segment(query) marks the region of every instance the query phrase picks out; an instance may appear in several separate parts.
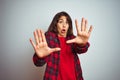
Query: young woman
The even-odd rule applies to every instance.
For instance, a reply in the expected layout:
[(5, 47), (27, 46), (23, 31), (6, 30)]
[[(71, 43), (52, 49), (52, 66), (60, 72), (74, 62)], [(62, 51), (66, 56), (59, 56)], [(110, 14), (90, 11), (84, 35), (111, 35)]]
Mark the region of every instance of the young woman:
[(58, 12), (54, 17), (49, 27), (47, 32), (44, 34), (42, 30), (38, 29), (34, 31), (34, 35), (35, 41), (36, 43), (33, 42), (31, 38), (30, 41), (35, 51), (35, 53), (33, 57), (33, 61), (36, 66), (42, 66), (46, 63), (47, 64), (46, 67), (44, 78), (44, 80), (83, 80), (82, 71), (80, 64), (80, 61), (77, 54), (81, 54), (86, 52), (88, 49), (89, 45), (88, 40), (90, 36), (92, 30), (92, 26), (91, 25), (89, 29), (87, 28), (88, 24), (88, 23), (86, 19), (82, 18), (81, 25), (79, 25), (77, 20), (75, 20), (76, 28), (77, 32), (77, 36), (74, 36), (73, 33), (72, 21), (68, 13), (64, 12)]

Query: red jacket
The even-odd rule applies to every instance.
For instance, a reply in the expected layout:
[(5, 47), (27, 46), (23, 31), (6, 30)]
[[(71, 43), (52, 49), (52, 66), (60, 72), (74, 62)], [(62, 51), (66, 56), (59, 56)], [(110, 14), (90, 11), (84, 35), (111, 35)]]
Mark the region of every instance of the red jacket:
[[(46, 63), (47, 63), (44, 77), (44, 80), (57, 80), (59, 68), (58, 69), (59, 65), (60, 57), (60, 52), (58, 51), (59, 52), (54, 52), (47, 56), (43, 58), (39, 58), (36, 54), (34, 54), (33, 59), (33, 61), (36, 66), (42, 66)], [(77, 53), (79, 54), (84, 53), (88, 50), (89, 44), (88, 42), (85, 46), (81, 46), (74, 43), (70, 43), (72, 44), (68, 44), (70, 45), (73, 52), (74, 56), (75, 69), (77, 77), (77, 80), (83, 80), (82, 73), (82, 71), (79, 59)], [(47, 42), (49, 47), (53, 48), (58, 47), (60, 47), (60, 43), (57, 35), (51, 32), (46, 32), (45, 34)], [(75, 36), (71, 35), (73, 36), (70, 36), (66, 37), (67, 40), (75, 38)]]

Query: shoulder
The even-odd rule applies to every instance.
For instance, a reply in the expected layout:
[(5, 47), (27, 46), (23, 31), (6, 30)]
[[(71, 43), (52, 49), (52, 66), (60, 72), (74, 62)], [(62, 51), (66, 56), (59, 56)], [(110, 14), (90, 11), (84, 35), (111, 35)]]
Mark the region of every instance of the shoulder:
[(45, 35), (46, 39), (48, 44), (51, 44), (56, 43), (54, 44), (59, 43), (58, 41), (58, 37), (57, 34), (56, 34), (52, 32), (46, 32)]
[(57, 37), (57, 34), (56, 34), (52, 32), (45, 32), (45, 36), (48, 37)]

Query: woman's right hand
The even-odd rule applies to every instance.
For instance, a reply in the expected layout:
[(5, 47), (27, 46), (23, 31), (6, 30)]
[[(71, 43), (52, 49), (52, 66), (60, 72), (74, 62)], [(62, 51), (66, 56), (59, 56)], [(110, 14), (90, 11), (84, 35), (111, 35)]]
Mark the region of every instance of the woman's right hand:
[(39, 29), (38, 29), (34, 31), (34, 38), (36, 43), (36, 45), (30, 37), (30, 42), (32, 45), (35, 51), (35, 52), (39, 58), (42, 58), (49, 55), (51, 53), (56, 51), (60, 51), (60, 48), (52, 48), (48, 47), (48, 46), (44, 33)]

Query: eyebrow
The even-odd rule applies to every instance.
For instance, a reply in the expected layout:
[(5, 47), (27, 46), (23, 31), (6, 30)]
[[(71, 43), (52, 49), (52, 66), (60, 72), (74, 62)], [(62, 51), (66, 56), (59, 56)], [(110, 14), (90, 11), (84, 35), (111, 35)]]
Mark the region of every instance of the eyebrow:
[(62, 20), (64, 19), (60, 19), (58, 20)]

